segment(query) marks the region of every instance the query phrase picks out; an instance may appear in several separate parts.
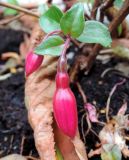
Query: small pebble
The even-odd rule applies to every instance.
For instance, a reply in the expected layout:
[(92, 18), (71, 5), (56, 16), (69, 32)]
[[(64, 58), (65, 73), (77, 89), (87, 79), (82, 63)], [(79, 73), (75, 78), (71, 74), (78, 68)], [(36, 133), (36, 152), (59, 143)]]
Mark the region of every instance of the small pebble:
[(4, 137), (4, 141), (5, 143), (8, 139), (8, 137)]
[(98, 81), (98, 84), (101, 85), (103, 84), (103, 81)]
[(17, 146), (14, 146), (13, 149), (16, 150), (17, 148)]
[(106, 110), (105, 109), (101, 109), (100, 112), (101, 114), (105, 114), (106, 112)]
[(97, 104), (97, 103), (94, 99), (92, 103), (95, 105)]

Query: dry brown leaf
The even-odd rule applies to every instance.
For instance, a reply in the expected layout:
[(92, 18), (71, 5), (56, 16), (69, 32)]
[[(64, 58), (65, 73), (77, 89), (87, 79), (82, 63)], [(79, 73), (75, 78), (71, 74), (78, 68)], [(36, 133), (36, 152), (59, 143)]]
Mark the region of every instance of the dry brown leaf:
[(25, 27), (29, 29), (32, 29), (35, 25), (36, 23), (37, 25), (38, 19), (32, 16), (25, 14), (27, 15), (22, 16), (20, 19), (20, 20)]
[(20, 44), (20, 48), (19, 48), (22, 59), (24, 59), (26, 56), (27, 52), (39, 44), (45, 35), (45, 33), (41, 29), (39, 25), (39, 24), (36, 23), (33, 27), (31, 35), (31, 37), (29, 37), (26, 33), (24, 36), (24, 41)]
[(13, 155), (9, 155), (5, 157), (1, 158), (0, 159), (1, 160), (28, 160), (26, 158), (20, 155), (16, 154), (11, 154)]
[(127, 111), (127, 102), (125, 102), (121, 107), (118, 112), (117, 115), (118, 116), (124, 116), (126, 111)]
[[(43, 67), (40, 69), (35, 73), (29, 76), (26, 82), (25, 93), (26, 98), (28, 107), (28, 113), (29, 121), (31, 125), (34, 130), (34, 135), (36, 147), (38, 150), (41, 160), (55, 160), (54, 142), (54, 138), (52, 126), (52, 121), (53, 123), (52, 116), (52, 103), (51, 103), (54, 90), (55, 90), (55, 84), (53, 78), (51, 76), (51, 70), (55, 70), (52, 72), (56, 71), (55, 64), (56, 63), (52, 63), (50, 66), (48, 62), (48, 67)], [(47, 61), (47, 58), (44, 60)], [(45, 62), (44, 61), (44, 66), (45, 64)]]
[(124, 48), (129, 48), (129, 39), (123, 38), (119, 39), (114, 39), (112, 43), (112, 47), (121, 46), (126, 47)]
[(125, 158), (129, 157), (129, 150), (126, 146), (122, 151), (123, 154)]
[(99, 149), (91, 150), (88, 154), (89, 159), (90, 158), (96, 155), (100, 155), (102, 150), (102, 148), (97, 148)]
[(39, 25), (40, 24), (36, 24), (33, 28), (30, 40), (31, 43), (30, 44), (31, 46), (29, 47), (33, 47), (32, 48), (39, 44), (45, 35), (45, 34)]
[(19, 48), (21, 57), (23, 58), (21, 59), (25, 59), (27, 53), (30, 48), (30, 37), (26, 34), (24, 34), (24, 41), (21, 43)]
[(80, 141), (79, 132), (78, 135), (76, 135), (72, 142), (73, 142), (75, 149), (76, 152), (80, 160), (88, 160), (85, 149), (85, 147), (81, 140)]

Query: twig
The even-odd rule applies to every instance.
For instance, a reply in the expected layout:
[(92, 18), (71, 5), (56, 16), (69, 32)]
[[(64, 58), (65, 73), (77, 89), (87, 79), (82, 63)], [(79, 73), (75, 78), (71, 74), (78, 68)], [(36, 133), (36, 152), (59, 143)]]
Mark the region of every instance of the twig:
[(21, 143), (20, 152), (21, 156), (23, 152), (25, 139), (26, 137), (23, 135)]
[(108, 72), (116, 70), (114, 71), (119, 71), (111, 67), (110, 67), (106, 69), (102, 72), (102, 73), (100, 77), (103, 78), (104, 78), (104, 77)]
[(91, 15), (92, 19), (96, 19), (96, 16), (98, 8), (101, 3), (100, 0), (95, 0), (94, 3), (91, 13)]
[[(3, 81), (12, 76), (12, 73), (7, 73), (3, 75), (0, 75), (0, 81)], [(9, 131), (11, 130), (7, 130), (7, 132)], [(4, 132), (4, 131), (3, 130), (3, 132)], [(6, 131), (5, 130), (5, 132), (6, 132)]]
[(126, 79), (129, 79), (129, 76), (124, 75), (124, 73), (123, 72), (113, 68), (108, 68), (104, 70), (100, 77), (103, 78), (104, 78), (104, 76), (110, 72), (114, 72), (113, 73)]
[[(84, 114), (83, 115), (81, 119), (81, 128), (83, 139), (86, 145), (86, 140), (83, 128), (83, 123), (85, 116), (86, 118), (86, 113)], [(89, 129), (89, 128), (88, 127), (88, 129)]]
[(106, 2), (105, 0), (105, 4), (104, 2), (100, 7), (100, 21), (103, 22), (104, 16), (104, 12), (114, 4), (112, 3), (116, 0), (107, 0)]
[(86, 13), (85, 12), (85, 17), (89, 20), (91, 20), (91, 17)]
[(102, 151), (102, 148), (99, 148), (95, 150), (91, 150), (88, 155), (88, 158), (90, 158), (96, 155), (100, 155)]
[(87, 99), (85, 94), (79, 82), (76, 83), (76, 84), (79, 91), (83, 99), (83, 103), (86, 104), (87, 103)]
[(113, 49), (105, 49), (101, 50), (99, 54), (104, 55), (102, 54), (106, 55), (104, 54), (109, 54), (113, 53)]
[(25, 13), (21, 13), (21, 14), (15, 16), (7, 19), (4, 19), (0, 21), (0, 25), (4, 25), (12, 22), (20, 18), (25, 15)]
[(80, 43), (76, 40), (72, 38), (71, 37), (71, 41), (79, 48), (80, 48), (81, 43)]
[(108, 116), (110, 104), (111, 98), (117, 87), (123, 84), (123, 82), (124, 84), (126, 80), (124, 79), (120, 82), (115, 84), (110, 93), (107, 101), (106, 108), (106, 119), (108, 123), (109, 121), (109, 117)]
[[(112, 34), (117, 27), (118, 27), (128, 14), (129, 12), (129, 0), (125, 0), (123, 5), (121, 9), (120, 10), (117, 15), (110, 24), (109, 26), (109, 30), (111, 34)], [(87, 70), (89, 71), (91, 68), (96, 58), (96, 57), (101, 49), (102, 49), (102, 46), (98, 44), (97, 43), (94, 47), (89, 59)]]
[(14, 135), (12, 135), (10, 140), (10, 144), (9, 149), (7, 153), (9, 154), (12, 148), (14, 139)]
[(124, 136), (124, 140), (125, 138), (128, 142), (129, 141), (129, 137), (128, 136)]
[(0, 2), (0, 6), (1, 6), (9, 8), (16, 10), (20, 12), (22, 12), (29, 15), (33, 16), (37, 18), (39, 18), (39, 15), (38, 14), (26, 9), (19, 6), (18, 6), (4, 2)]
[(92, 126), (88, 115), (87, 113), (86, 118), (88, 126), (88, 128), (85, 134), (86, 137), (87, 135), (90, 131), (100, 140), (99, 136), (97, 134), (92, 128)]
[(88, 127), (87, 131), (85, 132), (85, 136), (87, 136), (90, 131), (91, 127), (91, 125), (88, 115), (86, 115), (86, 119)]
[(24, 156), (29, 160), (38, 160), (40, 159), (30, 156)]

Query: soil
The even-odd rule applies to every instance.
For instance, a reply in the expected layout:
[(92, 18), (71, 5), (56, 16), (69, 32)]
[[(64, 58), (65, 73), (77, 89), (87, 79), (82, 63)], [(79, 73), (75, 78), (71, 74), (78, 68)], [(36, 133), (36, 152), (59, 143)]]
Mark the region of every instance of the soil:
[[(12, 76), (4, 81), (0, 81), (0, 157), (13, 153), (21, 153), (24, 155), (31, 155), (37, 157), (38, 155), (34, 145), (33, 132), (28, 122), (27, 117), (27, 111), (25, 107), (24, 100), (24, 85), (25, 81), (23, 72), (17, 73)], [(84, 91), (87, 96), (88, 101), (96, 106), (98, 113), (105, 108), (107, 99), (112, 88), (115, 84), (124, 78), (114, 72), (110, 72), (105, 75), (104, 78), (101, 78), (101, 75), (105, 69), (109, 68), (114, 66), (122, 60), (115, 59), (115, 58), (106, 64), (102, 64), (101, 62), (97, 60), (88, 76), (86, 76), (80, 72), (79, 81)], [(129, 82), (127, 79), (126, 83), (118, 87), (116, 92), (112, 95), (110, 110), (110, 116), (115, 115), (125, 99), (129, 104)], [(15, 31), (8, 32), (4, 32), (4, 35), (8, 37), (8, 40), (3, 43), (2, 41), (1, 34), (3, 34), (3, 31), (0, 30), (0, 53), (6, 52), (6, 49), (9, 48), (9, 50), (18, 52), (18, 48), (20, 43), (23, 39), (23, 33), (17, 33), (22, 35), (18, 37)], [(85, 112), (83, 102), (80, 94), (75, 86), (71, 86), (74, 92), (77, 99), (78, 107), (79, 123), (79, 127), (82, 139), (83, 139), (82, 132), (82, 125), (81, 127), (82, 117)], [(86, 138), (86, 146), (87, 150), (94, 149), (95, 143), (99, 140), (95, 135), (90, 132)], [(94, 124), (92, 126), (95, 132), (99, 133), (101, 126)], [(105, 113), (103, 114), (99, 114), (99, 118), (101, 121), (105, 121)], [(87, 131), (87, 127), (86, 120), (84, 119), (83, 131)], [(17, 36), (15, 40), (15, 37), (12, 45), (10, 35), (12, 32), (14, 36)], [(100, 160), (100, 156), (91, 158), (93, 160)], [(2, 48), (2, 44), (5, 46)], [(129, 113), (129, 110), (126, 112)], [(24, 140), (24, 144), (22, 143)]]

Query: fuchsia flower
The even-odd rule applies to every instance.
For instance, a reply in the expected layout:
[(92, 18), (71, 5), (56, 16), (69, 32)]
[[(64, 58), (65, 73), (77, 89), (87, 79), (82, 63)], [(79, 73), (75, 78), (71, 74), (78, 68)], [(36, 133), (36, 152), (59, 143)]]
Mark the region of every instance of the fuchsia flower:
[(29, 51), (26, 58), (25, 67), (26, 76), (28, 76), (32, 73), (36, 71), (40, 66), (42, 63), (44, 57), (42, 55), (38, 55), (33, 52), (34, 51)]
[(54, 115), (59, 128), (63, 133), (72, 138), (74, 138), (74, 137), (76, 133), (78, 120), (77, 115), (77, 109), (76, 100), (74, 95), (69, 86), (69, 77), (66, 71), (65, 70), (64, 64), (63, 63), (63, 68), (62, 72), (60, 69), (57, 73), (56, 78), (56, 89), (53, 100), (54, 111)]

